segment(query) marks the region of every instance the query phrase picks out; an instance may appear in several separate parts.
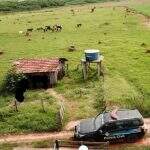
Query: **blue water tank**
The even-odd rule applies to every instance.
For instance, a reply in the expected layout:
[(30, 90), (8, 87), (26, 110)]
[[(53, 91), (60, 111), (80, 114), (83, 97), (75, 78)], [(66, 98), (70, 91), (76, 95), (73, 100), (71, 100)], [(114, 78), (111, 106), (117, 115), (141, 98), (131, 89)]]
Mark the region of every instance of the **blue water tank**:
[(93, 61), (98, 59), (100, 54), (99, 50), (91, 49), (89, 50), (85, 50), (85, 55), (86, 61)]

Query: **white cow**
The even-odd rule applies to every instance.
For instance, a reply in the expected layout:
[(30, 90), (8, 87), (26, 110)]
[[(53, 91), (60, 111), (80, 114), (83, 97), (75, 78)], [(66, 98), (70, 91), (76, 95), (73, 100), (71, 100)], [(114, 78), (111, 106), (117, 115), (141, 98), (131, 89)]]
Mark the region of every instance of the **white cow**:
[(23, 31), (19, 31), (19, 34), (23, 34)]

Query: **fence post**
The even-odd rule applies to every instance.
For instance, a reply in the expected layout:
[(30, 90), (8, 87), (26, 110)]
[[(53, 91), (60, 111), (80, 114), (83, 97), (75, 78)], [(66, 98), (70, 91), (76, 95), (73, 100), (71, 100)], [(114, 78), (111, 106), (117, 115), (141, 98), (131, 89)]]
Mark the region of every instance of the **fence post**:
[(63, 125), (64, 113), (65, 110), (63, 102), (62, 101), (59, 103), (60, 107), (60, 108), (58, 112), (58, 121), (60, 125), (61, 129)]

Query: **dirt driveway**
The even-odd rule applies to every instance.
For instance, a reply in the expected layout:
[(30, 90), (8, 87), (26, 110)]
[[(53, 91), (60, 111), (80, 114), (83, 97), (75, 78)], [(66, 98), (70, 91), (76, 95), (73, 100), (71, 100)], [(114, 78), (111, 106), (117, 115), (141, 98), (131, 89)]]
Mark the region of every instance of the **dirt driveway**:
[[(79, 123), (81, 121), (71, 121), (73, 122), (69, 122), (66, 126), (64, 130), (64, 131), (59, 132), (47, 133), (37, 133), (29, 134), (13, 135), (5, 135), (0, 137), (0, 143), (19, 143), (23, 142), (23, 143), (39, 141), (44, 140), (50, 140), (63, 139), (68, 140), (73, 137), (73, 133), (72, 129), (73, 130), (75, 125)], [(144, 137), (146, 138), (143, 139), (138, 141), (136, 144), (143, 145), (150, 145), (150, 137)], [(145, 120), (144, 118), (145, 123), (145, 127), (147, 130), (147, 132), (148, 136), (150, 135), (150, 118), (146, 118)]]

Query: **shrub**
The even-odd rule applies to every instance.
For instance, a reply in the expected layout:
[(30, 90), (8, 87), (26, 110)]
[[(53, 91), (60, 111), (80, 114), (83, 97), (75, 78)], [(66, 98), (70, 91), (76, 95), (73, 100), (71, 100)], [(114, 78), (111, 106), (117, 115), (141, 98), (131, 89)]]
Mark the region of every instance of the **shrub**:
[(65, 2), (62, 0), (27, 0), (23, 1), (1, 1), (0, 4), (0, 11), (19, 11), (32, 10), (44, 8), (51, 7), (61, 6), (65, 5)]
[(2, 87), (3, 91), (8, 91), (6, 92), (10, 93), (8, 92), (13, 93), (15, 92), (19, 82), (24, 79), (27, 79), (25, 75), (21, 73), (17, 74), (15, 71), (11, 70), (7, 73), (5, 80), (3, 84), (3, 89)]

